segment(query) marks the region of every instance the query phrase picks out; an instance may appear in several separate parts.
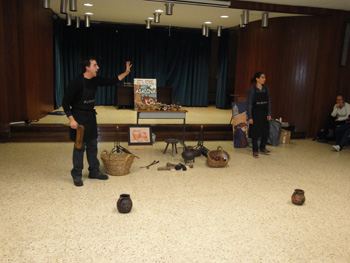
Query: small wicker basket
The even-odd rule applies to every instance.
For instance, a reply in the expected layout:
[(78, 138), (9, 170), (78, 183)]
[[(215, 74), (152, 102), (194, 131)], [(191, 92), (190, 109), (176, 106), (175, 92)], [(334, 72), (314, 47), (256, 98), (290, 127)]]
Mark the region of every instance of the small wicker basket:
[(100, 156), (102, 160), (107, 174), (117, 176), (126, 175), (130, 173), (130, 168), (132, 164), (133, 160), (135, 156), (133, 154), (129, 154), (124, 152), (118, 152), (108, 153), (105, 149), (101, 154)]
[(213, 150), (208, 152), (207, 156), (207, 160), (206, 162), (209, 167), (225, 167), (230, 159), (230, 155), (225, 151), (223, 150), (221, 146), (218, 146), (217, 150)]

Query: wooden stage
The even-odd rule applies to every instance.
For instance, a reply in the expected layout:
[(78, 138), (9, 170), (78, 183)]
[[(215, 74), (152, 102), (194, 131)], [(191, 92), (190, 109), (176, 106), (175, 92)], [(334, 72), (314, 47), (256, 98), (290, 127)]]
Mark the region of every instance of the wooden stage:
[[(232, 115), (231, 109), (218, 109), (213, 106), (207, 107), (185, 107), (181, 109), (186, 111), (185, 141), (198, 141), (201, 128), (203, 125), (204, 140), (233, 140), (232, 126), (230, 123)], [(65, 115), (49, 115), (39, 120), (27, 124), (23, 123), (13, 124), (7, 126), (0, 131), (0, 140), (3, 142), (62, 142), (69, 141), (69, 128), (65, 125), (68, 121)], [(128, 126), (137, 124), (137, 112), (132, 109), (118, 109), (114, 106), (96, 106), (99, 138), (99, 141), (114, 141), (115, 137), (116, 127), (119, 126), (119, 140), (123, 142), (128, 142)], [(156, 141), (163, 141), (169, 138), (183, 139), (183, 119), (140, 119), (139, 124), (150, 124), (152, 127), (152, 131), (156, 136)], [(305, 133), (303, 132), (292, 132), (292, 139), (305, 139)], [(61, 109), (56, 111), (63, 111)]]

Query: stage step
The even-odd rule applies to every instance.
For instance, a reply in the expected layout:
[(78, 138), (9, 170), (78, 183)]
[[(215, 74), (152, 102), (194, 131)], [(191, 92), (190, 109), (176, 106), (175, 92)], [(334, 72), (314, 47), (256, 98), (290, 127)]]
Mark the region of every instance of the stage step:
[[(69, 128), (61, 124), (31, 124), (23, 124), (11, 125), (7, 133), (3, 131), (0, 135), (1, 136), (0, 141), (5, 142), (65, 142), (70, 141), (69, 136)], [(204, 141), (209, 140), (233, 140), (232, 126), (227, 124), (203, 124)], [(183, 124), (156, 124), (152, 126), (152, 133), (156, 133), (156, 141), (163, 141), (166, 139), (173, 138), (182, 140), (183, 130)], [(116, 124), (98, 124), (99, 141), (115, 141)], [(198, 141), (202, 124), (186, 124), (185, 141)], [(129, 124), (118, 124), (119, 130), (119, 140), (122, 142), (128, 142), (128, 128)], [(291, 139), (305, 139), (305, 133), (301, 132), (292, 132)]]

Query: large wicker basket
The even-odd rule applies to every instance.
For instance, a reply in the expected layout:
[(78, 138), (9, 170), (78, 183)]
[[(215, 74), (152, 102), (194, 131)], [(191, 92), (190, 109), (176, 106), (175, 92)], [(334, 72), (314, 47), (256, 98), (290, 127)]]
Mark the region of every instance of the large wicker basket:
[(207, 165), (210, 167), (225, 167), (230, 159), (230, 155), (225, 151), (223, 150), (221, 146), (218, 146), (217, 150), (213, 150), (208, 152), (207, 159)]
[(130, 173), (130, 168), (132, 163), (135, 156), (133, 154), (129, 154), (124, 152), (118, 152), (108, 153), (105, 149), (101, 154), (100, 156), (102, 160), (107, 174), (117, 176), (126, 175)]

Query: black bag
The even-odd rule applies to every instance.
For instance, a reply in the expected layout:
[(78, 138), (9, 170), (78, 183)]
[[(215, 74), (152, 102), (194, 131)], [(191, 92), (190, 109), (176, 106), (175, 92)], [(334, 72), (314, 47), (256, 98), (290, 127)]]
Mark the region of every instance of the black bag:
[(274, 146), (278, 146), (281, 134), (282, 129), (282, 125), (279, 121), (271, 120), (269, 122), (269, 136), (267, 142), (270, 145)]

